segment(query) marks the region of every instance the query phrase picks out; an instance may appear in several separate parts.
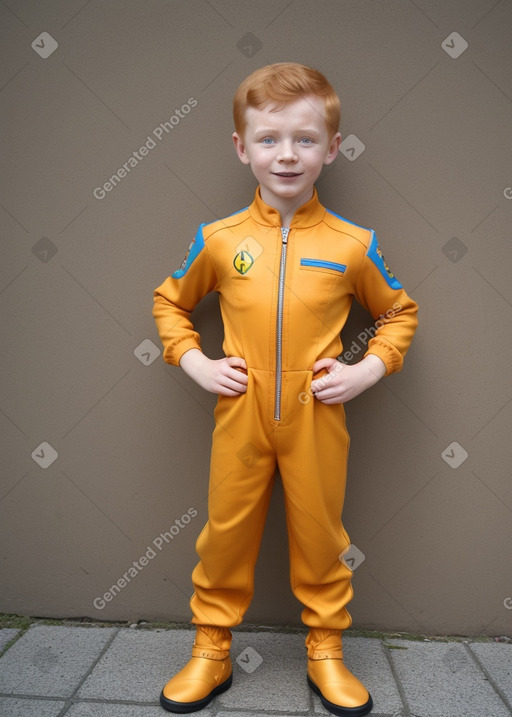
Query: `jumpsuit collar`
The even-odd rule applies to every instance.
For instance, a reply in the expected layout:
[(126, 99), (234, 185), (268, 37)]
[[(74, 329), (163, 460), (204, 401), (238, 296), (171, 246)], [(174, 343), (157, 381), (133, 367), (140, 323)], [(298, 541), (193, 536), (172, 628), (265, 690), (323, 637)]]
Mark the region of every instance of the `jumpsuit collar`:
[[(316, 188), (314, 186), (312, 198), (297, 209), (290, 224), (290, 228), (298, 228), (309, 227), (319, 223), (324, 217), (326, 210), (320, 202)], [(268, 226), (281, 226), (281, 218), (279, 212), (274, 208), (264, 202), (261, 197), (259, 185), (256, 190), (254, 199), (252, 203), (249, 207), (249, 211), (253, 219), (259, 223)]]

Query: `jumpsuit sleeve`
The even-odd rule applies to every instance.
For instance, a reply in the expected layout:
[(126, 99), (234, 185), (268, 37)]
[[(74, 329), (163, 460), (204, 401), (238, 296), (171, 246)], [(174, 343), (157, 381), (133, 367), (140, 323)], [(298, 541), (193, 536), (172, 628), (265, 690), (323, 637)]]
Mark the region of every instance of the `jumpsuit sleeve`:
[(191, 321), (190, 316), (194, 308), (205, 295), (214, 289), (217, 283), (217, 276), (204, 240), (202, 223), (180, 268), (164, 281), (154, 292), (153, 314), (164, 350), (163, 355), (164, 361), (173, 365), (179, 365), (180, 358), (187, 351), (194, 348), (201, 350), (200, 338)]
[(365, 355), (372, 354), (377, 355), (385, 363), (387, 375), (401, 370), (404, 357), (409, 347), (417, 327), (417, 316), (418, 306), (407, 294), (398, 280), (389, 269), (385, 261), (374, 233), (372, 230), (370, 245), (364, 257), (357, 279), (355, 289), (355, 299), (370, 312), (375, 322)]

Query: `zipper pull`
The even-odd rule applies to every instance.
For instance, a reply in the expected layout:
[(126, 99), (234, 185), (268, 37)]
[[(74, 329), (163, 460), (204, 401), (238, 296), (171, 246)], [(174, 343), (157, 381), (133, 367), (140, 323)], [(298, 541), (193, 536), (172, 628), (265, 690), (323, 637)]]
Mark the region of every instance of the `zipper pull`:
[(288, 235), (290, 230), (291, 229), (282, 227), (281, 229), (282, 241), (285, 245), (287, 243)]

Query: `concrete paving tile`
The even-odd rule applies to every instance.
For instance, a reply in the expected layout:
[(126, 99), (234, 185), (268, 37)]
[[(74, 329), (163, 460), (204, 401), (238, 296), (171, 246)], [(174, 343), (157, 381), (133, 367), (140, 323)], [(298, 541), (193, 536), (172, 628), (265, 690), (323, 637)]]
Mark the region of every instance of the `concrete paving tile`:
[(233, 666), (233, 686), (226, 692), (216, 698), (216, 703), (220, 709), (259, 712), (260, 714), (274, 711), (287, 713), (304, 712), (309, 709), (309, 690), (306, 680), (306, 653), (303, 635), (274, 633), (235, 632), (233, 640), (232, 652)]
[(65, 697), (70, 696), (95, 660), (114, 631), (114, 628), (103, 628), (35, 625), (28, 630), (6, 653), (0, 660), (0, 692), (15, 694), (55, 697)]
[[(79, 702), (72, 705), (66, 713), (65, 717), (162, 717), (167, 713), (159, 706), (122, 705), (110, 703), (97, 703)], [(204, 717), (208, 717), (207, 712)]]
[(386, 655), (387, 649), (380, 640), (373, 638), (344, 638), (343, 642), (344, 650), (344, 660), (347, 666), (366, 687), (369, 691), (372, 697), (374, 705), (374, 713), (391, 714), (399, 713), (403, 706), (399, 691)]
[(4, 697), (0, 697), (0, 714), (4, 717), (57, 717), (65, 704), (63, 701), (32, 699), (25, 699)]
[[(163, 684), (188, 662), (195, 631), (185, 629), (145, 631), (127, 629), (34, 625), (0, 658), (0, 692), (16, 695), (0, 697), (0, 716), (5, 717), (58, 717), (66, 703), (58, 697), (70, 697), (112, 635), (114, 639), (80, 689), (78, 696), (66, 712), (66, 717), (160, 717), (165, 713), (157, 703)], [(396, 639), (388, 640), (389, 645), (406, 649), (390, 649), (378, 638), (344, 638), (345, 661), (348, 667), (370, 689), (374, 702), (373, 716), (396, 717), (406, 714), (388, 661), (389, 657), (403, 686), (411, 713), (418, 717), (482, 717), (510, 717), (511, 713), (468, 651), (468, 647), (508, 700), (512, 703), (512, 645), (493, 643), (428, 643)], [(235, 631), (232, 652), (234, 671), (233, 688), (214, 699), (210, 707), (200, 713), (206, 717), (259, 717), (263, 714), (302, 717), (306, 714), (329, 715), (309, 689), (306, 680), (307, 657), (302, 634)], [(5, 645), (18, 631), (0, 630)], [(125, 701), (147, 704), (119, 704)]]
[(5, 647), (20, 631), (16, 629), (10, 628), (4, 628), (0, 630), (0, 653)]
[(125, 701), (150, 702), (158, 701), (161, 690), (167, 681), (186, 664), (190, 657), (195, 632), (190, 630), (146, 631), (123, 628), (118, 633), (110, 646), (82, 686), (78, 694), (79, 698), (87, 698)]
[(319, 697), (317, 695), (313, 694), (312, 698), (313, 702), (313, 710), (315, 715), (327, 716), (332, 714), (324, 708), (321, 702)]
[(396, 671), (401, 682), (411, 711), (417, 717), (481, 717), (486, 714), (495, 717), (510, 717), (510, 713), (465, 649), (464, 645), (457, 643), (421, 643), (404, 640), (393, 640), (392, 644), (408, 649), (395, 649), (390, 652)]
[(498, 687), (502, 692), (511, 705), (512, 703), (512, 644), (500, 643), (471, 643), (469, 646), (482, 665), (488, 672)]

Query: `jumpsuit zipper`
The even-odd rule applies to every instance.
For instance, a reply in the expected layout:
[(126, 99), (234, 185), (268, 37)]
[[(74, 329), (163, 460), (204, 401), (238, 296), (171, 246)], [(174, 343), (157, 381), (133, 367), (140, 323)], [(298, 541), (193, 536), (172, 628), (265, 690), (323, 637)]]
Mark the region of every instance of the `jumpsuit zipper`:
[(281, 400), (282, 378), (282, 335), (283, 313), (283, 303), (286, 267), (288, 234), (290, 229), (281, 227), (281, 234), (282, 241), (281, 246), (281, 253), (279, 275), (277, 312), (276, 331), (276, 361), (274, 418), (274, 420), (281, 421)]

